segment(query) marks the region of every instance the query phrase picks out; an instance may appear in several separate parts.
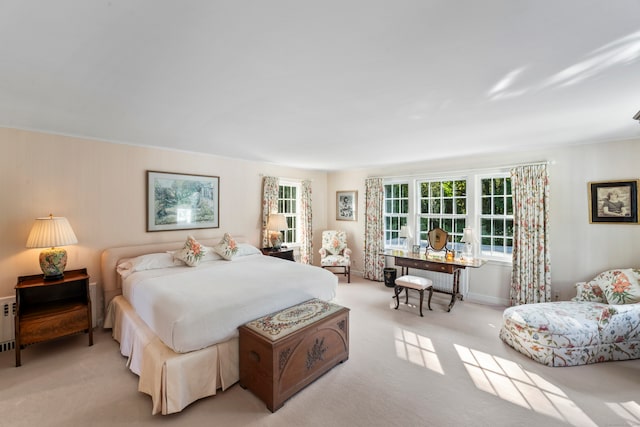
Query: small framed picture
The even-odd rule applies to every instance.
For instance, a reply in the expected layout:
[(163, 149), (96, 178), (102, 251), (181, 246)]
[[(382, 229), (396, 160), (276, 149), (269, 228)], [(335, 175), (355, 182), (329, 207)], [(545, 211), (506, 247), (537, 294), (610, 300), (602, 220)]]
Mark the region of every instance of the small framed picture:
[(589, 215), (590, 223), (638, 223), (638, 180), (627, 180), (625, 181), (615, 181), (593, 182), (588, 182), (589, 203), (590, 201)]
[(419, 254), (420, 252), (420, 245), (412, 245), (412, 253), (415, 254)]
[(357, 191), (336, 191), (336, 219), (338, 220), (357, 221)]

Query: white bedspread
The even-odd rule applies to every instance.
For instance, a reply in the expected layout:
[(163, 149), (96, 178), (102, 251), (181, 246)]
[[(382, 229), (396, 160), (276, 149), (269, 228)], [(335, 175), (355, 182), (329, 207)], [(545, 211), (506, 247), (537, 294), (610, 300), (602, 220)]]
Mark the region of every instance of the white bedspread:
[(201, 349), (236, 336), (238, 326), (257, 318), (294, 305), (312, 298), (330, 300), (334, 298), (337, 285), (337, 276), (322, 268), (293, 262), (269, 256), (251, 255), (228, 261), (219, 260), (204, 262), (196, 267), (184, 266), (136, 272), (128, 276), (123, 283), (123, 294), (143, 320), (169, 348), (180, 353)]

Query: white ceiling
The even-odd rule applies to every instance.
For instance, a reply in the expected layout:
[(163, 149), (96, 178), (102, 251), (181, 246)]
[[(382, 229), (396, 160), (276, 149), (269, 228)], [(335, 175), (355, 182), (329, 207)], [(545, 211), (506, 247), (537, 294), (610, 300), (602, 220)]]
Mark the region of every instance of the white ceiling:
[(205, 0), (201, 1), (137, 0), (0, 0), (0, 125), (125, 143), (163, 147), (314, 169), (337, 170), (456, 156), (635, 138), (640, 138), (640, 125), (631, 118), (640, 108), (640, 0), (313, 0)]

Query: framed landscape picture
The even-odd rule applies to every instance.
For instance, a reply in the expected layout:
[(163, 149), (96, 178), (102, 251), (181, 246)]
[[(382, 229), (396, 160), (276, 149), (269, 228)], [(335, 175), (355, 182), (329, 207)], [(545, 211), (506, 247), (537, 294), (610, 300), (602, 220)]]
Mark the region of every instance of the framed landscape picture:
[(626, 181), (617, 181), (589, 182), (588, 187), (590, 207), (589, 211), (590, 219), (590, 223), (638, 223), (638, 180), (628, 180)]
[(151, 171), (147, 171), (147, 231), (160, 231), (207, 228), (219, 228), (219, 177)]
[(357, 191), (336, 191), (336, 220), (342, 220), (357, 221)]

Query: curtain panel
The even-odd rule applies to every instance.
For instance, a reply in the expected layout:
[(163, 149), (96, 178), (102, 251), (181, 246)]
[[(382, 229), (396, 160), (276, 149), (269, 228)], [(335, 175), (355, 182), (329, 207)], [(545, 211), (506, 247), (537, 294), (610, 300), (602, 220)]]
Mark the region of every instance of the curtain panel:
[(513, 256), (510, 296), (510, 305), (516, 305), (551, 301), (550, 276), (550, 264), (548, 232), (549, 190), (547, 164), (515, 167), (510, 171), (511, 177), (514, 211), (514, 233)]
[(383, 178), (370, 178), (365, 181), (365, 195), (366, 199), (365, 218), (365, 235), (364, 272), (363, 277), (367, 279), (378, 281), (383, 281), (384, 265), (384, 257), (382, 254), (384, 247), (384, 232), (383, 215), (384, 193)]
[(312, 225), (312, 194), (311, 181), (306, 180), (302, 182), (301, 188), (301, 192), (300, 233), (301, 238), (300, 255), (300, 262), (304, 264), (313, 264), (313, 255), (312, 250), (313, 246)]
[(267, 228), (269, 214), (277, 212), (278, 205), (279, 177), (273, 177), (265, 176), (263, 179), (263, 189), (262, 212), (262, 247), (269, 247), (270, 245), (269, 234)]

